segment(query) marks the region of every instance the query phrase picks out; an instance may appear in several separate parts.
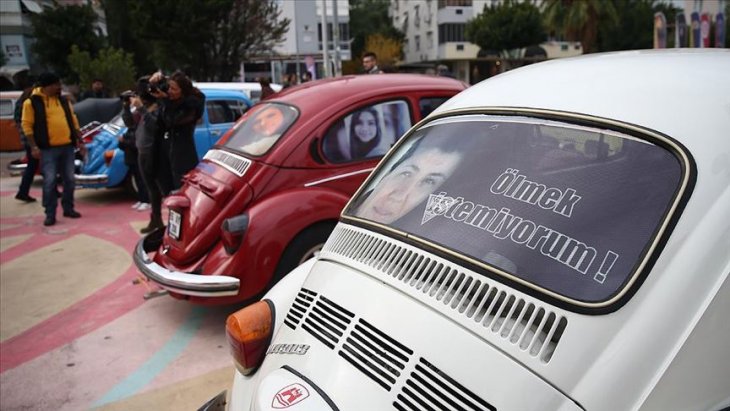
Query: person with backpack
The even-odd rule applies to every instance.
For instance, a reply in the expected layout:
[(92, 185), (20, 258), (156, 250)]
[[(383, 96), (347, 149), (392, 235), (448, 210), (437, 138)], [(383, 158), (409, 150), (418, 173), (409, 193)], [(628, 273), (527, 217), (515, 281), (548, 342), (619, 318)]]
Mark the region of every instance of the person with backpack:
[(74, 191), (75, 187), (74, 166), (75, 148), (79, 149), (82, 155), (86, 155), (86, 149), (80, 138), (79, 125), (71, 104), (61, 93), (61, 80), (56, 74), (48, 72), (40, 75), (37, 82), (38, 87), (34, 88), (31, 95), (23, 104), (21, 119), (23, 131), (31, 150), (31, 156), (40, 162), (43, 179), (43, 195), (42, 200), (45, 213), (44, 226), (53, 226), (56, 222), (56, 211), (58, 204), (58, 195), (56, 188), (58, 174), (62, 177), (63, 191), (61, 201), (64, 217), (73, 218), (80, 218), (81, 214), (74, 209)]

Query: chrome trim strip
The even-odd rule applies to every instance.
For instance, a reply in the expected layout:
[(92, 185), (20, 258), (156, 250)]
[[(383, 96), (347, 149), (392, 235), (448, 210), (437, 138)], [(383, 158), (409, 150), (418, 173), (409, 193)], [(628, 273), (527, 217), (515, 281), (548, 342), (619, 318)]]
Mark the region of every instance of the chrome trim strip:
[(305, 187), (309, 187), (335, 180), (346, 178), (351, 176), (360, 174), (365, 173), (370, 173), (375, 168), (373, 167), (369, 168), (360, 170), (335, 176), (329, 177), (324, 179), (318, 180), (304, 184)]
[(133, 255), (133, 259), (135, 264), (142, 274), (150, 280), (163, 288), (176, 293), (186, 295), (204, 297), (213, 297), (234, 296), (238, 294), (240, 286), (240, 280), (234, 277), (218, 275), (202, 275), (192, 274), (169, 270), (161, 266), (150, 259), (143, 247), (144, 238), (138, 242)]
[[(244, 175), (252, 163), (252, 161), (245, 157), (224, 151), (215, 149), (211, 149), (204, 155), (203, 159), (214, 163), (222, 167), (240, 177)], [(242, 169), (238, 169), (226, 163), (224, 159), (227, 157), (232, 158), (242, 162), (243, 164)]]
[(96, 184), (101, 183), (105, 184), (108, 182), (109, 176), (105, 174), (75, 174), (75, 181), (76, 185), (85, 184)]

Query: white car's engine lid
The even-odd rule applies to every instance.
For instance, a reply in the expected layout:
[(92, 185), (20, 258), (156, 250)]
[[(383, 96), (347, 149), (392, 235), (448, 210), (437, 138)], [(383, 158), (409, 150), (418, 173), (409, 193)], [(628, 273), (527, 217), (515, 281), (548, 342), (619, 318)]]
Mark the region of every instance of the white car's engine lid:
[(329, 399), (320, 394), (320, 389), (290, 368), (284, 367), (275, 370), (262, 379), (256, 391), (254, 410), (263, 411), (289, 409), (300, 411), (318, 411), (331, 409), (336, 410)]

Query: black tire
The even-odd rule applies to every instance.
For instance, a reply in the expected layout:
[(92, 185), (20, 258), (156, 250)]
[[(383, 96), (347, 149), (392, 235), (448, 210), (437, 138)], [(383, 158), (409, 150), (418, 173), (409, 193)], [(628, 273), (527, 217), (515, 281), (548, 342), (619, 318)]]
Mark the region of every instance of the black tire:
[(286, 248), (278, 264), (270, 285), (274, 285), (287, 274), (299, 265), (315, 255), (322, 247), (333, 230), (336, 224), (335, 222), (324, 222), (308, 227), (297, 235)]

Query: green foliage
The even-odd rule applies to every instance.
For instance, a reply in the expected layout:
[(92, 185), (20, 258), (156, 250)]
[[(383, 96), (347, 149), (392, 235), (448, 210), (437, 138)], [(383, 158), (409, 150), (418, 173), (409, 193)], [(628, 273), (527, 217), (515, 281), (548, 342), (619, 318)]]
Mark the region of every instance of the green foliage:
[(545, 25), (551, 35), (559, 39), (571, 41), (581, 41), (585, 53), (596, 51), (596, 44), (599, 28), (599, 21), (602, 25), (617, 26), (619, 19), (613, 1), (603, 0), (545, 0), (543, 14)]
[(350, 27), (350, 37), (353, 39), (351, 45), (351, 54), (353, 59), (358, 59), (364, 53), (368, 36), (377, 34), (386, 38), (391, 39), (401, 46), (398, 55), (399, 58), (402, 53), (402, 45), (405, 39), (404, 33), (394, 27), (388, 14), (389, 0), (349, 0), (350, 12), (349, 29)]
[(135, 81), (135, 68), (133, 62), (133, 56), (120, 49), (108, 48), (101, 50), (96, 58), (92, 58), (89, 52), (79, 50), (78, 46), (72, 46), (72, 51), (68, 58), (68, 62), (71, 69), (78, 74), (81, 86), (83, 90), (89, 87), (93, 79), (98, 78), (104, 81), (105, 86), (114, 94), (118, 94), (122, 91), (133, 88)]
[(31, 22), (36, 40), (31, 49), (36, 55), (40, 63), (56, 72), (61, 77), (72, 82), (78, 81), (76, 74), (71, 71), (66, 58), (71, 52), (72, 46), (76, 45), (78, 49), (88, 52), (93, 56), (103, 47), (103, 39), (97, 32), (95, 25), (97, 17), (90, 5), (79, 6), (73, 5), (51, 8), (45, 8), (42, 13), (31, 15)]
[(468, 22), (465, 28), (465, 38), (485, 50), (501, 51), (521, 48), (541, 43), (546, 38), (539, 9), (533, 3), (510, 0), (506, 0), (503, 2), (489, 7), (485, 5), (483, 12)]
[[(673, 27), (677, 13), (681, 13), (682, 9), (662, 1), (650, 0), (610, 0), (616, 12), (618, 24), (614, 24), (607, 20), (598, 22), (597, 51), (610, 51), (644, 49), (649, 49), (653, 47), (653, 24), (654, 14), (659, 11), (663, 12), (669, 25)], [(674, 48), (674, 32), (670, 30), (667, 37), (667, 48)]]
[(153, 2), (142, 0), (104, 0), (111, 42), (134, 52), (142, 74), (160, 68), (166, 71), (181, 69), (197, 80), (230, 80), (237, 74), (240, 63), (251, 56), (270, 52), (275, 44), (281, 42), (288, 28), (289, 20), (280, 18), (280, 11), (275, 0), (157, 0)]
[(0, 52), (0, 66), (4, 66), (7, 62), (8, 60), (3, 51), (1, 49)]

